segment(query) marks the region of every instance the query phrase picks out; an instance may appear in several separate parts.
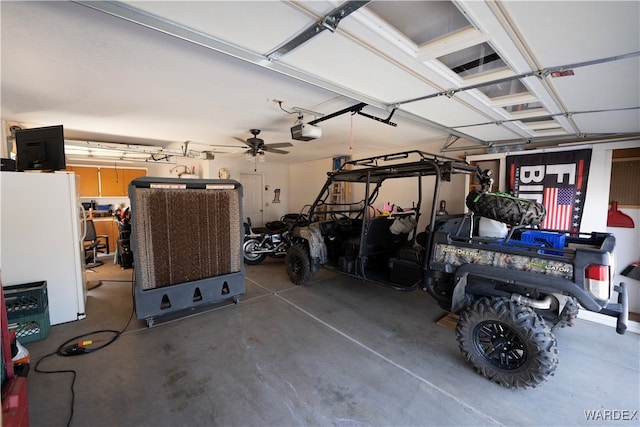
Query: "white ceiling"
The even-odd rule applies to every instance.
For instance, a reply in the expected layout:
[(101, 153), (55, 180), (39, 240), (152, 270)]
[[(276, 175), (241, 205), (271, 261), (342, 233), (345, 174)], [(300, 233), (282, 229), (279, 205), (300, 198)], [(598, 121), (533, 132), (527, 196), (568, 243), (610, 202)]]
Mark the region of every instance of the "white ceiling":
[[(189, 148), (241, 156), (242, 146), (235, 138), (250, 138), (249, 128), (259, 128), (266, 143), (293, 142), (289, 155), (266, 153), (270, 161), (295, 162), (375, 150), (395, 151), (420, 144), (427, 151), (440, 151), (448, 137), (447, 150), (466, 150), (519, 143), (531, 146), (597, 138), (637, 138), (640, 132), (640, 1), (479, 1), (441, 2), (371, 2), (338, 21), (336, 30), (324, 29), (284, 56), (268, 58), (269, 54), (348, 2), (343, 1), (258, 1), (28, 2), (1, 2), (1, 117), (8, 123), (28, 127), (64, 124), (67, 139), (143, 144), (178, 150), (189, 140)], [(468, 47), (477, 48), (483, 42), (508, 66), (465, 79), (437, 59)], [(391, 119), (397, 128), (350, 112), (321, 122), (323, 137), (309, 142), (292, 141), (289, 130), (299, 115), (285, 113), (303, 110), (304, 123), (360, 103), (368, 104), (362, 112), (384, 119), (397, 107)], [(490, 98), (472, 85), (520, 75), (527, 93)], [(469, 27), (447, 35), (452, 19), (447, 13), (457, 8), (456, 22), (469, 20)], [(539, 109), (509, 113), (505, 107), (539, 101)], [(554, 116), (536, 124), (518, 121), (523, 115)], [(557, 71), (568, 65), (574, 75), (554, 78), (546, 71)], [(410, 38), (443, 36), (417, 46)]]

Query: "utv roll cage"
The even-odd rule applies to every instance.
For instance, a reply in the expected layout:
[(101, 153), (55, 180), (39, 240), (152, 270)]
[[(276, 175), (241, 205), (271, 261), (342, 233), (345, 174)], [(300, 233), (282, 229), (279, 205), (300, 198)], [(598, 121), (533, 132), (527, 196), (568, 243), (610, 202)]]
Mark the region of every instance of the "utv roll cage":
[[(461, 174), (476, 175), (482, 183), (486, 183), (490, 178), (482, 173), (481, 169), (471, 165), (463, 160), (441, 156), (417, 150), (401, 152), (348, 161), (343, 164), (339, 169), (327, 173), (328, 178), (318, 196), (309, 208), (308, 218), (314, 218), (320, 209), (331, 208), (325, 213), (344, 214), (356, 212), (366, 220), (370, 212), (366, 207), (370, 205), (376, 200), (381, 184), (388, 179), (430, 176), (434, 176), (436, 180), (433, 191), (433, 203), (431, 211), (431, 227), (435, 223), (436, 207), (439, 200), (439, 194), (441, 181), (450, 181), (453, 174)], [(363, 201), (352, 203), (332, 203), (328, 201), (332, 184), (338, 182), (366, 183), (365, 194)], [(418, 178), (418, 200), (413, 210), (417, 222), (420, 218), (420, 208), (422, 201), (422, 180)], [(369, 184), (376, 184), (372, 191)], [(405, 159), (412, 161), (404, 162), (398, 162)]]

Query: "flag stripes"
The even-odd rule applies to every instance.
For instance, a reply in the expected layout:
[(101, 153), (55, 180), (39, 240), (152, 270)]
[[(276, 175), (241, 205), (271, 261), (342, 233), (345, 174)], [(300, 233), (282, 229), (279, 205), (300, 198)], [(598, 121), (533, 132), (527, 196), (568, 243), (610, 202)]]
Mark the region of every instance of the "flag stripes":
[(547, 215), (541, 225), (542, 228), (558, 230), (571, 230), (573, 209), (574, 188), (569, 188), (548, 187), (544, 189), (543, 203), (547, 211)]

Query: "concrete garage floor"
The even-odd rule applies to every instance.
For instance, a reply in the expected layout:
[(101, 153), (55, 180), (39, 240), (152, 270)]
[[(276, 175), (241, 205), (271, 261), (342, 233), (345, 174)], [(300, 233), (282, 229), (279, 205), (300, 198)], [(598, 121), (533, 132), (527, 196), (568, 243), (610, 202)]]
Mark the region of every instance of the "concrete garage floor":
[[(246, 267), (246, 292), (238, 305), (223, 303), (210, 310), (148, 328), (134, 317), (123, 335), (111, 345), (95, 353), (74, 357), (51, 356), (41, 363), (40, 370), (76, 370), (73, 426), (364, 426), (507, 425), (550, 426), (585, 425), (637, 425), (640, 396), (640, 338), (637, 334), (617, 335), (612, 328), (578, 319), (576, 326), (557, 332), (561, 362), (554, 377), (537, 389), (505, 389), (481, 377), (463, 360), (452, 330), (434, 323), (445, 314), (424, 292), (402, 293), (321, 270), (310, 286), (298, 287), (288, 281), (282, 259), (268, 259), (263, 265)], [(33, 426), (65, 426), (71, 409), (71, 374), (38, 374), (32, 369), (36, 362), (70, 338), (99, 329), (122, 329), (132, 311), (131, 284), (114, 280), (131, 280), (133, 270), (122, 270), (108, 261), (88, 274), (88, 280), (102, 279), (102, 284), (88, 292), (87, 319), (53, 327), (47, 339), (27, 344), (32, 357), (28, 383), (30, 419)], [(600, 419), (589, 421), (585, 411), (593, 411)]]

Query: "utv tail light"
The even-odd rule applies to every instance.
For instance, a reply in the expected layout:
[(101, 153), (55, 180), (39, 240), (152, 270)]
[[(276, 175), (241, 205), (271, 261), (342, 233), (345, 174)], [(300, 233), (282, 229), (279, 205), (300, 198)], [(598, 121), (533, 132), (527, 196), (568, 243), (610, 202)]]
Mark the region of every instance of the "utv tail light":
[(591, 264), (586, 267), (585, 272), (585, 282), (587, 290), (599, 300), (608, 300), (610, 296), (609, 267), (605, 265), (599, 265)]

